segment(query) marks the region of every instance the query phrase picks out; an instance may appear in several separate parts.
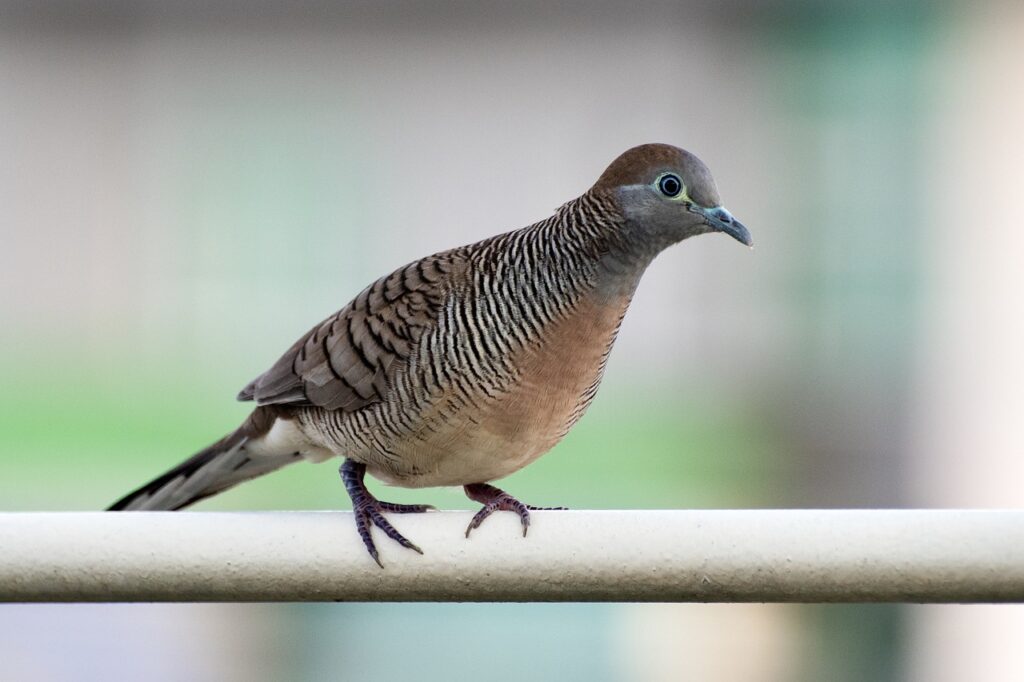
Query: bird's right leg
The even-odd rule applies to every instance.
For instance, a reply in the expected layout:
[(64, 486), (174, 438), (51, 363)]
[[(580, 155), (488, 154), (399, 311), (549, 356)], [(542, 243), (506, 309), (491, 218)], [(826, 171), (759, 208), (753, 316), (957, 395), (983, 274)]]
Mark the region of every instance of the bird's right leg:
[(501, 510), (515, 512), (520, 518), (524, 537), (526, 536), (530, 523), (530, 516), (529, 511), (548, 511), (565, 510), (565, 507), (541, 507), (524, 504), (508, 493), (500, 489), (485, 483), (475, 483), (464, 486), (464, 491), (469, 498), (484, 505), (473, 518), (466, 530), (465, 534), (468, 539), (471, 531), (479, 527), (493, 512)]
[(383, 517), (382, 512), (403, 513), (420, 513), (435, 509), (432, 505), (409, 505), (384, 502), (375, 498), (366, 487), (364, 481), (366, 466), (347, 458), (340, 468), (340, 474), (346, 489), (351, 499), (358, 532), (369, 554), (379, 566), (383, 567), (371, 535), (371, 524), (377, 526), (389, 537), (403, 546), (422, 554), (422, 550), (403, 536)]

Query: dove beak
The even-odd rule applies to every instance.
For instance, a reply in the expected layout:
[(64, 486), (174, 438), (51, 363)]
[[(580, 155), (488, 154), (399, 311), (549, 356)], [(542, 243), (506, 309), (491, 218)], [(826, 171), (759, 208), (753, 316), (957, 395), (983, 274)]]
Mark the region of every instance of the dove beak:
[(721, 206), (706, 208), (695, 206), (692, 210), (702, 216), (707, 224), (715, 230), (727, 234), (747, 246), (753, 247), (752, 237), (748, 229), (732, 216), (730, 212)]

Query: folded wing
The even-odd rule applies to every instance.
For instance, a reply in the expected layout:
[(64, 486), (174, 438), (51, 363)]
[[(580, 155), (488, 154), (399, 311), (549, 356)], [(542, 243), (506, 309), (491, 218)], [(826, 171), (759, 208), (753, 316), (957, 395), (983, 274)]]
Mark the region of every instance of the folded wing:
[(387, 394), (395, 373), (405, 365), (425, 334), (436, 325), (446, 300), (465, 264), (456, 252), (447, 252), (416, 261), (374, 282), (344, 308), (316, 326), (294, 344), (269, 370), (255, 379), (239, 393), (238, 400), (254, 400), (261, 405), (313, 406), (350, 412), (382, 400)]

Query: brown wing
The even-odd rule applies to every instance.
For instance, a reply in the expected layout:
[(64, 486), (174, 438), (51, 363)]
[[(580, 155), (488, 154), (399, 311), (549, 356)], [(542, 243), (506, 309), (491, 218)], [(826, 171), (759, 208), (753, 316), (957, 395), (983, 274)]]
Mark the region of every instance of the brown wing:
[(452, 288), (454, 276), (463, 271), (465, 263), (455, 252), (446, 252), (414, 262), (378, 280), (364, 290), (343, 309), (316, 326), (300, 339), (266, 372), (258, 377), (239, 393), (238, 400), (255, 400), (259, 405), (276, 404), (319, 407), (350, 412), (379, 401), (386, 395), (395, 372), (404, 365), (424, 334), (435, 326), (447, 295)]

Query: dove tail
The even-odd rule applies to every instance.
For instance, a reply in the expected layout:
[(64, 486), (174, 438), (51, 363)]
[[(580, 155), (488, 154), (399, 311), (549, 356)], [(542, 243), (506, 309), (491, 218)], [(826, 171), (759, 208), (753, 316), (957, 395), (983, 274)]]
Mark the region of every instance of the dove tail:
[(239, 428), (160, 476), (123, 497), (109, 507), (108, 511), (178, 510), (248, 480), (275, 470), (287, 464), (301, 459), (300, 453), (290, 449), (280, 452), (266, 453), (266, 447), (248, 448), (268, 432), (279, 415), (273, 407), (258, 407)]

